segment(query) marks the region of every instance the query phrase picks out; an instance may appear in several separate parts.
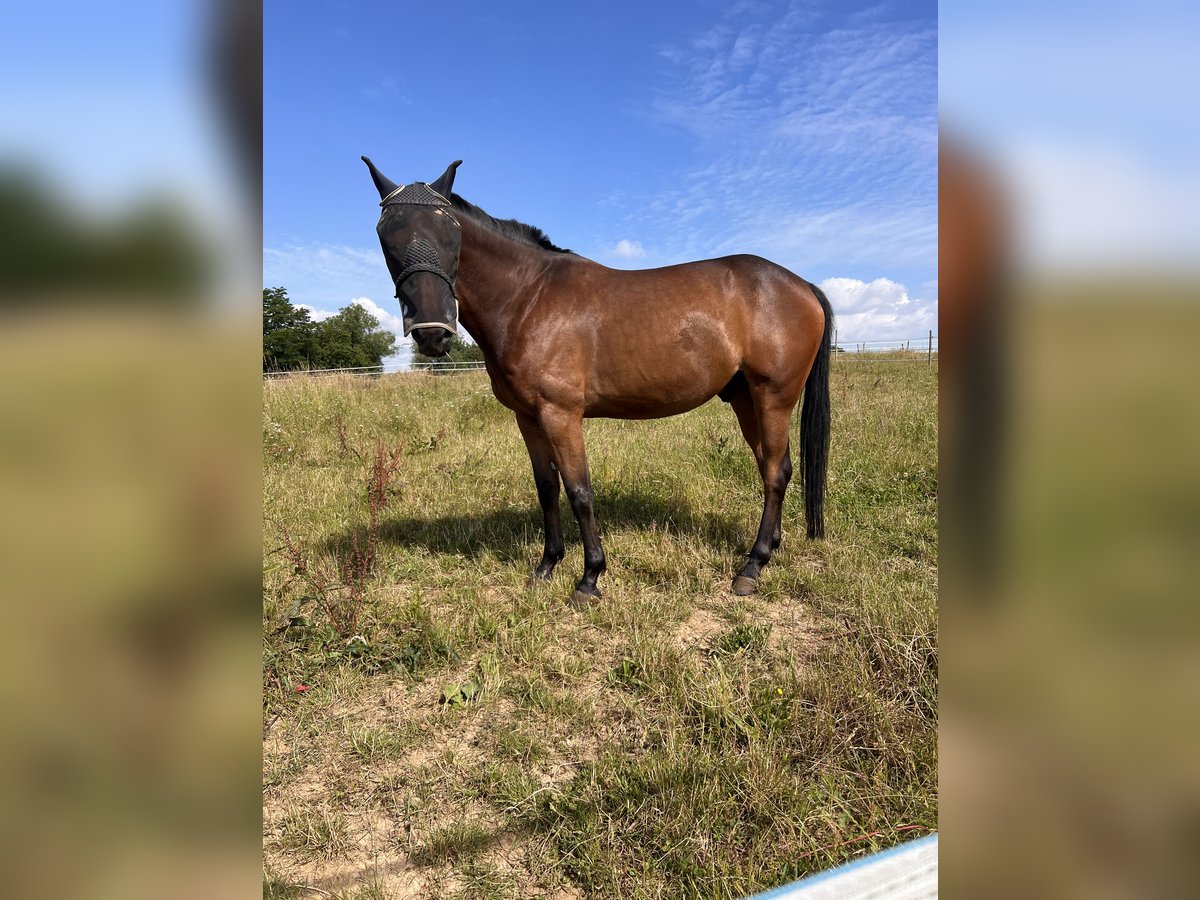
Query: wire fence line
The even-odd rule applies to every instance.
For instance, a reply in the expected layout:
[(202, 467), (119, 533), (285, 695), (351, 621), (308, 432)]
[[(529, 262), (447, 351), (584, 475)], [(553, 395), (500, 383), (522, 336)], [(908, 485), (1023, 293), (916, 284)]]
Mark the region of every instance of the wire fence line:
[(407, 365), (400, 363), (388, 363), (372, 366), (293, 370), (283, 371), (269, 371), (262, 373), (266, 380), (294, 377), (349, 375), (372, 375), (424, 373), (441, 373), (483, 371), (486, 365), (481, 361), (467, 361), (461, 362), (436, 360), (425, 362), (417, 362)]
[[(847, 345), (835, 344), (833, 358), (839, 362), (922, 362), (931, 366), (938, 350), (938, 336), (931, 333), (922, 339), (857, 341)], [(481, 361), (449, 361), (434, 360), (415, 362), (408, 365), (400, 363), (387, 363), (383, 365), (270, 372), (263, 372), (264, 380), (295, 377), (318, 377), (342, 375), (362, 375), (425, 374), (440, 375), (484, 371), (486, 365)]]

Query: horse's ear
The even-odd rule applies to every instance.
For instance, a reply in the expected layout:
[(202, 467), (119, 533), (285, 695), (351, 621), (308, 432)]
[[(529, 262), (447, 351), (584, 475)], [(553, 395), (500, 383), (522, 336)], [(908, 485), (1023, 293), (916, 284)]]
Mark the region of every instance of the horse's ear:
[(369, 158), (362, 156), (361, 158), (368, 167), (373, 180), (382, 200), (395, 191), (398, 186), (377, 170)]
[(457, 167), (461, 165), (462, 160), (458, 160), (451, 163), (445, 172), (434, 182), (430, 186), (444, 197), (449, 198), (452, 190)]

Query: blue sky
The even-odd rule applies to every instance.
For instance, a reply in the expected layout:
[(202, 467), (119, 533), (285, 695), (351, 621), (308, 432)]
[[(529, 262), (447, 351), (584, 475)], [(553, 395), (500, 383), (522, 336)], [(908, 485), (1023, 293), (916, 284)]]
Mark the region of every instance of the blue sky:
[(39, 172), (90, 211), (104, 212), (120, 208), (146, 193), (178, 197), (207, 221), (220, 220), (224, 238), (245, 237), (232, 162), (206, 66), (209, 57), (210, 9), (196, 0), (124, 0), (118, 3), (95, 4), (66, 0), (48, 0), (44, 3), (6, 5), (0, 36), (0, 84), (4, 85), (0, 126), (0, 163), (27, 166)]
[(936, 325), (937, 12), (935, 3), (830, 4), (771, 2), (516, 4), (285, 3), (271, 0), (264, 7), (264, 286), (284, 285), (293, 299), (322, 315), (358, 299), (390, 326), (398, 325), (391, 288), (374, 233), (378, 200), (359, 155), (366, 154), (394, 181), (431, 180), (461, 157), (455, 190), (497, 216), (518, 218), (545, 229), (554, 241), (609, 266), (647, 267), (740, 252), (761, 254), (826, 287), (839, 313), (842, 341), (920, 337)]
[(1007, 186), (1018, 262), (1029, 271), (1094, 277), (1100, 271), (1156, 277), (1183, 275), (1193, 279), (1200, 264), (1200, 118), (1196, 114), (1196, 37), (1200, 24), (1200, 8), (1173, 0), (1145, 0), (1137, 4), (1074, 0), (1049, 4), (1027, 0), (1011, 0), (1006, 5), (960, 4), (944, 8), (940, 23), (940, 105), (945, 127), (970, 141)]

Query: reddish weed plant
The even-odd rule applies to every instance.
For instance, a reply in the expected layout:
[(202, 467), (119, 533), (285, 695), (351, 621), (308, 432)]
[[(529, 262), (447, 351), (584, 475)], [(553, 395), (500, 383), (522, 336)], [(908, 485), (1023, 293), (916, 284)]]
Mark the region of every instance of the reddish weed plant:
[[(286, 526), (281, 526), (282, 552), (292, 565), (294, 576), (305, 584), (330, 625), (341, 638), (346, 639), (358, 634), (359, 620), (368, 581), (374, 568), (382, 515), (387, 506), (401, 462), (402, 451), (398, 448), (389, 451), (379, 442), (367, 472), (365, 488), (367, 523), (365, 527), (351, 532), (349, 545), (337, 551), (334, 566), (311, 561), (308, 552), (294, 537)], [(339, 427), (339, 437), (344, 443), (344, 430)]]

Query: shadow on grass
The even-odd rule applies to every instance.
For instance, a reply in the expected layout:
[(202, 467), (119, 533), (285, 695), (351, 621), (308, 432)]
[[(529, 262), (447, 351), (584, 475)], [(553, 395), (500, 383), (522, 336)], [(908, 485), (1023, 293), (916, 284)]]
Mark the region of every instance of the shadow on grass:
[[(451, 553), (473, 558), (488, 552), (501, 560), (513, 563), (526, 562), (530, 543), (541, 545), (543, 537), (543, 519), (535, 500), (526, 508), (481, 509), (478, 513), (438, 515), (434, 509), (426, 516), (393, 517), (380, 522), (379, 541), (383, 544), (423, 549), (436, 553)], [(723, 513), (696, 514), (685, 500), (610, 489), (597, 495), (596, 514), (602, 540), (614, 530), (627, 528), (637, 530), (668, 529), (672, 532), (698, 537), (714, 549), (723, 552), (735, 552), (753, 540), (753, 534), (733, 516)], [(578, 525), (564, 500), (559, 506), (565, 541), (568, 547), (579, 542)], [(361, 527), (334, 535), (326, 541), (326, 548), (339, 553), (350, 547), (355, 534), (362, 540), (363, 531)]]

